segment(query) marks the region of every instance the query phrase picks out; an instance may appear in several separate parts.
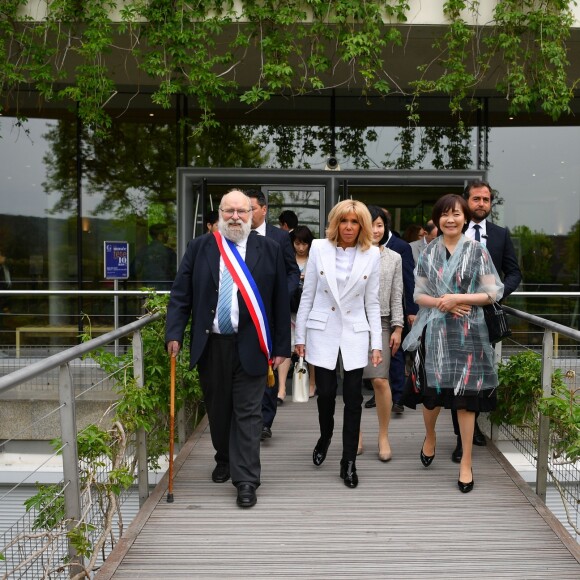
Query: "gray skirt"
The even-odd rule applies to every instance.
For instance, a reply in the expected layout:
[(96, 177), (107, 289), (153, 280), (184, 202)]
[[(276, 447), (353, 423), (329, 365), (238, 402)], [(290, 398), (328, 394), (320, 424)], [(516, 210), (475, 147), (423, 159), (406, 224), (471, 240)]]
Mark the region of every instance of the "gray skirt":
[(382, 362), (377, 367), (373, 367), (370, 361), (371, 351), (369, 348), (369, 361), (363, 372), (363, 379), (368, 379), (381, 378), (388, 379), (391, 355), (389, 344), (391, 333), (390, 317), (386, 316), (381, 316), (382, 342), (383, 346), (382, 351)]

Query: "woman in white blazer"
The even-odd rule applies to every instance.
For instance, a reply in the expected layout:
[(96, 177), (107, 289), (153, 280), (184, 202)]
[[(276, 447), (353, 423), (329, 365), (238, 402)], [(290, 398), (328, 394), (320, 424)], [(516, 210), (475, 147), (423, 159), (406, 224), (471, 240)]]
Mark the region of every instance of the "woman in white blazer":
[(363, 401), (361, 390), (363, 369), (367, 365), (369, 344), (372, 350), (371, 361), (376, 367), (381, 361), (382, 339), (379, 300), (379, 249), (372, 246), (372, 222), (368, 209), (360, 201), (346, 200), (337, 204), (330, 212), (326, 239), (312, 241), (300, 306), (297, 314), (295, 331), (296, 353), (315, 366), (320, 432), (320, 437), (313, 451), (313, 463), (319, 467), (324, 461), (333, 435), (335, 403), (337, 391), (337, 369), (340, 356), (344, 372), (343, 381), (344, 415), (343, 432), (343, 450), (339, 473), (347, 487), (354, 488), (359, 484), (355, 465)]

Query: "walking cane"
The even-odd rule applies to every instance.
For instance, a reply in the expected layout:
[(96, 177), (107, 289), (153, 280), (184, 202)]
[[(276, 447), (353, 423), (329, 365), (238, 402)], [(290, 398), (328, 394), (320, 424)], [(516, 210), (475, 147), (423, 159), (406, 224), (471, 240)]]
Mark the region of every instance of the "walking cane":
[(170, 416), (169, 443), (169, 478), (167, 498), (168, 503), (174, 503), (173, 488), (173, 466), (174, 444), (174, 426), (175, 404), (175, 381), (176, 359), (175, 355), (172, 354), (170, 360)]

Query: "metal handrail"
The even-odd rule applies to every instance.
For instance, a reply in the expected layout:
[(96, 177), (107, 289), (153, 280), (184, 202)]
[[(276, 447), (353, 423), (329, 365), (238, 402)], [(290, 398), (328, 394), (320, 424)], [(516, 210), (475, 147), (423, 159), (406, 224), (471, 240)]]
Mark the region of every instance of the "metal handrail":
[(571, 328), (560, 324), (510, 307), (505, 305), (502, 305), (503, 310), (507, 313), (515, 316), (549, 331), (560, 334), (572, 339), (580, 341), (580, 331)]
[(150, 323), (164, 316), (160, 312), (146, 315), (140, 319), (81, 344), (67, 349), (42, 360), (28, 365), (0, 378), (0, 393), (7, 391), (25, 381), (36, 377), (41, 374), (61, 366), (67, 364), (73, 360), (79, 358), (93, 350), (128, 335), (141, 329)]

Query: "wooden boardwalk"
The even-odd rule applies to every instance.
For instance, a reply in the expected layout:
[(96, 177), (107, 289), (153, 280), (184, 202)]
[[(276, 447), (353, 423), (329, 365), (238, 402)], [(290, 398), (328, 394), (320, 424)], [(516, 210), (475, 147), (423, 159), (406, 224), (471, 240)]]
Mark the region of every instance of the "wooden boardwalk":
[(101, 570), (96, 579), (253, 578), (447, 578), (580, 579), (580, 548), (492, 445), (475, 449), (474, 464), (475, 490), (462, 495), (457, 488), (458, 466), (449, 460), (455, 442), (449, 412), (442, 412), (439, 420), (437, 454), (432, 466), (426, 469), (420, 463), (419, 452), (424, 436), (421, 411), (406, 410), (403, 416), (392, 418), (390, 432), (394, 459), (388, 463), (378, 462), (376, 447), (377, 424), (375, 410), (363, 409), (364, 454), (356, 460), (360, 483), (357, 489), (347, 489), (338, 477), (341, 446), (342, 404), (337, 400), (336, 432), (326, 462), (318, 469), (312, 464), (311, 453), (318, 436), (316, 401), (312, 398), (308, 404), (293, 404), (289, 400), (280, 408), (273, 428), (273, 438), (262, 445), (262, 484), (258, 491), (258, 505), (246, 511), (235, 505), (236, 490), (230, 483), (212, 483), (213, 451), (205, 419), (176, 459), (173, 505), (166, 502), (166, 477), (155, 490)]

